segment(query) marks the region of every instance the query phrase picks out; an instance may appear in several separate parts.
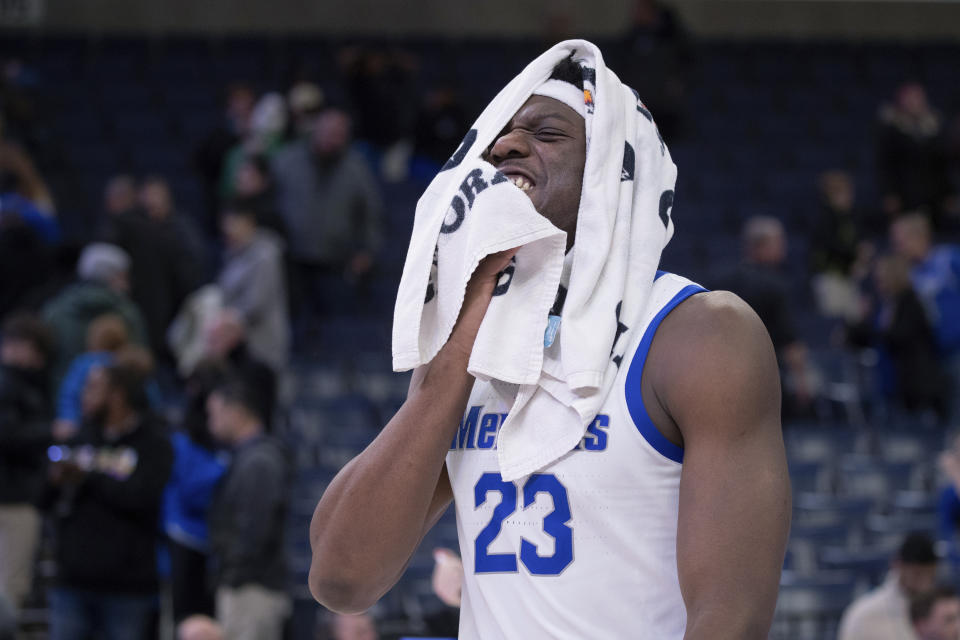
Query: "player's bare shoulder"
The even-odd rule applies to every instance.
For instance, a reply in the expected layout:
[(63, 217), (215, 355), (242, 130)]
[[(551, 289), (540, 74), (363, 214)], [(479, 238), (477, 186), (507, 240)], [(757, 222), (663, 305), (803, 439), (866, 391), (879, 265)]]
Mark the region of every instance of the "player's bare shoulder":
[(719, 356), (733, 347), (768, 347), (772, 350), (766, 329), (754, 310), (738, 296), (728, 291), (707, 291), (690, 297), (678, 306), (666, 317), (658, 331), (655, 343), (665, 344), (673, 357), (681, 357), (688, 352), (702, 363), (705, 356), (714, 353)]
[(692, 409), (691, 404), (714, 411), (735, 397), (744, 402), (764, 402), (770, 397), (779, 402), (779, 377), (775, 354), (768, 332), (753, 309), (733, 293), (726, 291), (711, 291), (692, 296), (671, 312), (659, 329), (650, 353), (652, 380), (657, 396), (676, 419), (680, 405)]

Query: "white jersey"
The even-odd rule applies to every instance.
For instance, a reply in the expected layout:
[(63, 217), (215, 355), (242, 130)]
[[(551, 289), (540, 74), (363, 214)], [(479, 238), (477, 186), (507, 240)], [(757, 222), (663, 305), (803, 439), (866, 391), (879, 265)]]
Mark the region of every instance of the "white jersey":
[(641, 374), (655, 331), (665, 316), (686, 298), (705, 290), (682, 277), (660, 272), (657, 276), (642, 324), (632, 335), (614, 387), (580, 444), (567, 455), (516, 483), (503, 482), (498, 470), (495, 438), (510, 407), (489, 383), (476, 383), (446, 462), (454, 494), (458, 532), (464, 571), (459, 640), (528, 639), (533, 638), (682, 640), (687, 618), (679, 586), (676, 551), (679, 493), (683, 451), (657, 431), (642, 403)]

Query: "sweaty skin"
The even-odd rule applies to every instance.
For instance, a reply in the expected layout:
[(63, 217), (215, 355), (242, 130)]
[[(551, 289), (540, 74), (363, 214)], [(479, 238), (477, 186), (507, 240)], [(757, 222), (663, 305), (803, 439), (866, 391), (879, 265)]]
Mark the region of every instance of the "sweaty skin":
[[(676, 307), (664, 320), (654, 338), (641, 383), (644, 403), (658, 429), (671, 441), (685, 446), (677, 540), (678, 573), (688, 618), (685, 640), (765, 639), (771, 623), (790, 520), (790, 491), (779, 416), (779, 379), (772, 344), (759, 318), (742, 300), (727, 291), (697, 294)], [(500, 270), (508, 264), (513, 251), (489, 256), (471, 277), (461, 314), (449, 340), (432, 362), (414, 372), (407, 400), (376, 440), (337, 475), (319, 502), (310, 529), (313, 558), (310, 574), (310, 590), (320, 603), (338, 612), (360, 612), (370, 607), (396, 583), (421, 540), (453, 499), (443, 460), (475, 383), (465, 368)], [(485, 155), (489, 161), (523, 188), (539, 212), (568, 234), (568, 248), (573, 246), (585, 158), (583, 119), (566, 105), (550, 98), (533, 96), (518, 111)]]

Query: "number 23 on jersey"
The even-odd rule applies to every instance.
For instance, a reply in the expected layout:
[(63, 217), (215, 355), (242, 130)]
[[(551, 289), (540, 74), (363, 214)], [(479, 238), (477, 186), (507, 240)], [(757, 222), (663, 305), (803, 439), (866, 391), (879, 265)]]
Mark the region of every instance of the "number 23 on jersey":
[(475, 541), (475, 574), (517, 572), (517, 553), (488, 553), (488, 547), (500, 534), (504, 520), (516, 511), (518, 506), (518, 495), (522, 496), (522, 510), (534, 504), (538, 494), (545, 493), (551, 496), (554, 508), (542, 521), (543, 531), (555, 540), (553, 555), (542, 556), (536, 545), (525, 539), (520, 540), (519, 560), (531, 574), (541, 576), (558, 575), (573, 561), (573, 532), (569, 525), (571, 515), (566, 487), (552, 474), (532, 474), (523, 485), (522, 490), (514, 483), (504, 481), (499, 473), (488, 472), (481, 475), (474, 488), (475, 508), (485, 504), (490, 493), (500, 493), (500, 501), (493, 511), (491, 520), (480, 532)]

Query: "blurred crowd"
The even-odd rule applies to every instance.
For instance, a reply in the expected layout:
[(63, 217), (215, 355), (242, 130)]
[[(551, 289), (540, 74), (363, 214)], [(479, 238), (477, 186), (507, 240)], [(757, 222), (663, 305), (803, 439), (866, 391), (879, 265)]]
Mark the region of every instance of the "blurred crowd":
[[(928, 103), (924, 86), (911, 82), (901, 85), (891, 101), (880, 106), (876, 127), (876, 161), (880, 203), (859, 201), (853, 174), (841, 169), (823, 170), (818, 183), (820, 209), (810, 211), (806, 221), (809, 264), (803, 277), (818, 316), (835, 321), (830, 346), (875, 359), (876, 384), (870, 410), (913, 419), (932, 426), (960, 426), (960, 244), (960, 144), (948, 135), (943, 116)], [(796, 326), (806, 297), (787, 276), (788, 235), (778, 218), (759, 216), (747, 220), (741, 233), (742, 253), (740, 263), (718, 272), (707, 285), (732, 291), (744, 298), (764, 320), (780, 359), (784, 385), (784, 410), (787, 417), (809, 417), (817, 414), (816, 397), (823, 392), (822, 378)]]
[[(204, 188), (204, 211), (183, 211), (164, 175), (134, 175), (121, 166), (103, 188), (102, 213), (81, 247), (65, 241), (58, 198), (44, 179), (43, 101), (28, 67), (8, 60), (0, 84), (0, 639), (4, 621), (39, 597), (47, 603), (52, 639), (84, 638), (88, 632), (123, 640), (154, 637), (161, 626), (160, 585), (169, 594), (168, 615), (183, 640), (280, 638), (292, 607), (282, 538), (294, 465), (274, 425), (290, 400), (284, 388), (292, 353), (323, 358), (315, 349), (322, 318), (349, 300), (329, 296), (331, 281), (357, 300), (369, 295), (383, 245), (407, 240), (385, 237), (383, 184), (429, 178), (454, 150), (481, 105), (465, 105), (453, 75), (418, 93), (418, 57), (396, 46), (342, 47), (335, 70), (320, 81), (303, 72), (284, 92), (259, 90), (240, 81), (225, 88), (222, 122), (189, 151)], [(877, 358), (877, 401), (892, 414), (914, 416), (923, 429), (960, 425), (960, 166), (960, 123), (929, 104), (923, 86), (910, 81), (878, 109), (876, 128), (878, 202), (863, 202), (851, 173), (825, 166), (819, 183), (820, 209), (808, 212), (808, 283), (819, 315), (834, 321), (836, 347)], [(820, 371), (795, 322), (804, 299), (784, 274), (789, 238), (777, 217), (756, 217), (743, 225), (741, 258), (714, 273), (707, 286), (733, 290), (755, 308), (769, 329), (783, 372), (786, 416), (816, 416), (825, 392)], [(683, 26), (671, 11), (655, 2), (640, 1), (626, 33), (613, 50), (611, 65), (645, 96), (668, 143), (683, 136), (693, 61)], [(320, 632), (342, 640), (376, 638), (370, 616), (332, 618)], [(40, 541), (48, 543), (57, 574), (47, 593), (37, 593), (34, 573)], [(951, 486), (945, 489), (945, 522), (956, 522), (960, 507)], [(545, 38), (564, 38), (571, 26), (558, 14)]]
[[(281, 639), (292, 609), (283, 537), (293, 473), (290, 452), (273, 428), (285, 400), (282, 391), (293, 341), (306, 348), (310, 331), (334, 301), (323, 297), (320, 281), (334, 278), (360, 290), (382, 240), (380, 187), (366, 159), (353, 146), (354, 115), (347, 105), (327, 101), (317, 84), (298, 82), (285, 96), (236, 84), (227, 89), (224, 124), (198, 143), (194, 156), (198, 173), (206, 180), (209, 212), (182, 212), (165, 176), (118, 173), (104, 185), (103, 210), (86, 243), (76, 249), (64, 241), (57, 205), (34, 156), (43, 157), (43, 144), (22, 121), (36, 96), (9, 74), (4, 81), (0, 138), (0, 491), (0, 593), (5, 619), (38, 598), (46, 603), (51, 639), (96, 637), (120, 640), (155, 637), (164, 626), (184, 638)], [(56, 573), (46, 592), (37, 595), (35, 573), (40, 542), (47, 542)], [(161, 621), (161, 587), (168, 596), (165, 621)], [(377, 66), (373, 61), (352, 60), (350, 66)], [(358, 80), (355, 92), (371, 90)]]

